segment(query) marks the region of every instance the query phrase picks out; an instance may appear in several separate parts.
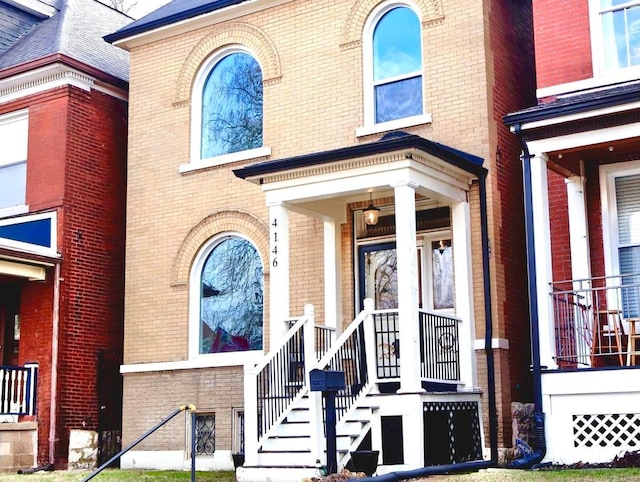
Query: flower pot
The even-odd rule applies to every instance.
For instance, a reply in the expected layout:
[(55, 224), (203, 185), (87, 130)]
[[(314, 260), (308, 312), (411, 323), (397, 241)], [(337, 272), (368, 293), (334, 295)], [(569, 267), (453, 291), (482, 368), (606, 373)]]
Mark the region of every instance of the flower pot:
[(350, 452), (353, 469), (357, 472), (362, 472), (369, 476), (373, 475), (377, 468), (379, 455), (379, 450), (361, 450)]
[(234, 467), (236, 469), (241, 466), (243, 466), (245, 460), (245, 456), (244, 453), (234, 453), (232, 455)]

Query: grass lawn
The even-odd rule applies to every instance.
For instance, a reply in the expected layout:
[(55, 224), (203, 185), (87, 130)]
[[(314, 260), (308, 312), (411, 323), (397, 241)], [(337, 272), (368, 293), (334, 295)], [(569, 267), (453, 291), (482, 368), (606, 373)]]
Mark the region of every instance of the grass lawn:
[[(108, 469), (93, 477), (90, 482), (136, 482), (140, 481), (155, 482), (191, 481), (190, 472), (178, 471), (160, 471), (126, 470)], [(32, 474), (0, 474), (0, 482), (80, 482), (91, 472), (81, 471), (54, 471), (52, 472), (40, 472)], [(235, 482), (235, 474), (232, 470), (227, 472), (197, 472), (195, 478), (197, 482)]]

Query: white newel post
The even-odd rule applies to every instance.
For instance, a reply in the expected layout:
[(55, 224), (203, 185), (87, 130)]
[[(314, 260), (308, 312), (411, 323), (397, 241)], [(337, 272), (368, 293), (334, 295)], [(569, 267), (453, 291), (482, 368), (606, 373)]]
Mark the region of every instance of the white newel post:
[(393, 185), (395, 197), (397, 272), (400, 355), (400, 393), (415, 393), (424, 391), (421, 386), (419, 324), (418, 301), (418, 277), (416, 236), (415, 191), (417, 184), (408, 181)]
[(289, 302), (290, 298), (289, 267), (290, 263), (289, 236), (289, 211), (283, 203), (279, 202), (269, 205), (269, 221), (270, 243), (269, 268), (270, 276), (269, 315), (270, 325), (270, 346), (277, 346), (289, 327), (284, 323), (290, 316)]
[(252, 364), (244, 366), (244, 434), (245, 466), (255, 466), (258, 462), (258, 439), (257, 431), (258, 421), (257, 392), (256, 367)]
[(452, 245), (454, 265), (455, 300), (455, 315), (462, 320), (458, 327), (459, 331), (459, 343), (460, 377), (462, 382), (468, 387), (475, 386), (477, 378), (476, 358), (473, 343), (475, 339), (475, 324), (473, 314), (473, 287), (471, 253), (471, 245), (467, 240), (471, 239), (470, 218), (470, 208), (467, 202), (454, 203), (451, 208), (452, 218)]
[[(312, 458), (311, 463), (322, 459), (323, 448), (323, 417), (321, 392), (309, 391), (309, 421), (310, 449)], [(304, 309), (304, 314), (306, 322), (303, 328), (304, 349), (305, 371), (305, 379), (307, 386), (310, 386), (310, 372), (317, 367), (317, 357), (315, 351), (315, 310), (313, 304), (305, 304)]]
[(373, 385), (372, 393), (378, 393), (377, 386), (377, 354), (374, 320), (371, 312), (375, 309), (374, 304), (374, 300), (370, 298), (365, 298), (363, 303), (365, 312), (367, 312), (367, 317), (363, 320), (366, 354), (367, 371), (369, 384)]
[(550, 369), (558, 368), (554, 359), (555, 351), (555, 340), (553, 306), (550, 294), (550, 284), (553, 280), (551, 257), (551, 246), (547, 166), (547, 158), (545, 154), (539, 154), (531, 157), (531, 176), (533, 200), (532, 205), (536, 263), (536, 281), (538, 308), (538, 319), (540, 342), (540, 364)]

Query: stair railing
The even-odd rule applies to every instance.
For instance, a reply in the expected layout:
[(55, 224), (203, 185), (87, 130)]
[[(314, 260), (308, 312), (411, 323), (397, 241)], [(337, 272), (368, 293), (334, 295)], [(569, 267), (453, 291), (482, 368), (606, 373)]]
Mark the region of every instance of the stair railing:
[[(270, 434), (287, 415), (296, 401), (300, 399), (308, 390), (308, 368), (306, 360), (313, 359), (314, 327), (314, 311), (312, 305), (305, 305), (305, 313), (286, 333), (279, 345), (275, 347), (255, 367), (245, 367), (245, 465), (255, 465), (258, 451)], [(257, 427), (257, 433), (252, 433), (250, 427)]]

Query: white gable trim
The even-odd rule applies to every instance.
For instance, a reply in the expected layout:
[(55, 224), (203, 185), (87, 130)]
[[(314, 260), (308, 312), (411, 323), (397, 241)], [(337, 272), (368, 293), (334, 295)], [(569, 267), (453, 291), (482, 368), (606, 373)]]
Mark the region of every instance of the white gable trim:
[(53, 7), (42, 2), (38, 0), (5, 0), (5, 2), (15, 7), (32, 14), (37, 16), (41, 18), (50, 18), (55, 14), (57, 10)]

